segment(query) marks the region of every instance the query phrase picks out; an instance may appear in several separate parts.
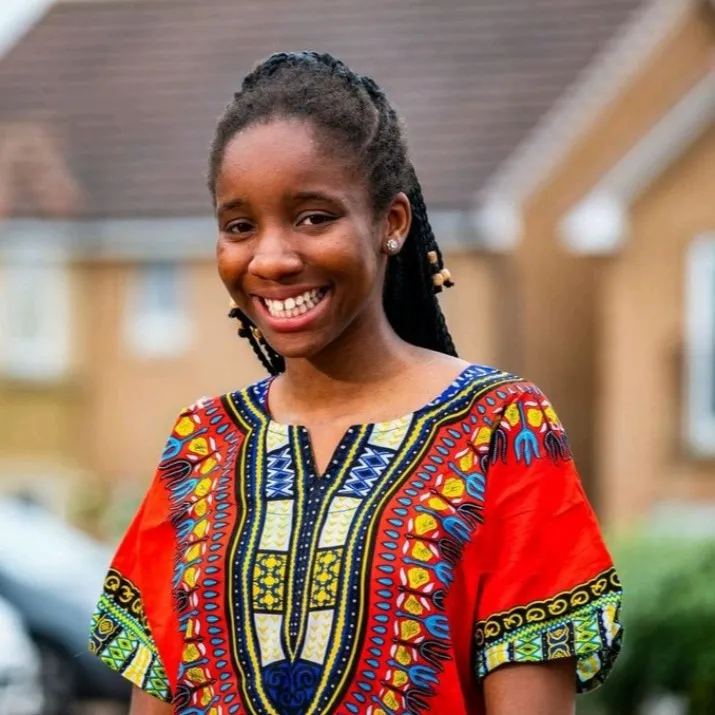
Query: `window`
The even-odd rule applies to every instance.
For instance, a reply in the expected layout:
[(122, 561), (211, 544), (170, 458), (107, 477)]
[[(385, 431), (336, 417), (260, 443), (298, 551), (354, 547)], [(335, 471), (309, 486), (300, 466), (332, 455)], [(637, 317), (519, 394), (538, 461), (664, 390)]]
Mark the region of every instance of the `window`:
[(127, 340), (133, 351), (138, 355), (155, 358), (172, 357), (186, 349), (190, 339), (189, 321), (185, 303), (186, 295), (181, 268), (176, 263), (159, 261), (137, 265), (129, 288), (127, 307)]
[(69, 368), (70, 296), (70, 282), (67, 262), (61, 254), (47, 246), (26, 245), (19, 249), (5, 251), (0, 258), (0, 365), (3, 375), (9, 378), (32, 380), (46, 380), (61, 377)]
[(696, 453), (703, 456), (715, 456), (715, 234), (698, 237), (690, 247), (687, 259), (686, 288), (686, 319), (687, 341), (686, 383), (686, 437), (689, 447)]

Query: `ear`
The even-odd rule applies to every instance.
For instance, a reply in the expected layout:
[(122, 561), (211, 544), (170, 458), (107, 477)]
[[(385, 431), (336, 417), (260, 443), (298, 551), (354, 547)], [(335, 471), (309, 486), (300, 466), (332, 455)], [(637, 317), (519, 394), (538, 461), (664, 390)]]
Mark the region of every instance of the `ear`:
[(399, 248), (395, 252), (399, 252), (408, 235), (412, 219), (412, 214), (410, 202), (405, 193), (399, 192), (394, 198), (387, 210), (383, 224), (384, 230), (381, 240), (383, 248), (388, 240), (394, 240), (398, 242)]

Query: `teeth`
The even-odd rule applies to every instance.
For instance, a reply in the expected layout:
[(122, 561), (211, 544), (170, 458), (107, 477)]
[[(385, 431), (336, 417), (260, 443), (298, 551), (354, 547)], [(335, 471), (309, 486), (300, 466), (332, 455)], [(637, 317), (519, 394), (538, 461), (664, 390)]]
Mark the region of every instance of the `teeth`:
[(264, 303), (267, 308), (269, 313), (274, 317), (282, 318), (297, 317), (306, 313), (318, 305), (322, 300), (327, 292), (325, 289), (313, 289), (300, 295), (291, 297), (284, 300), (264, 299)]

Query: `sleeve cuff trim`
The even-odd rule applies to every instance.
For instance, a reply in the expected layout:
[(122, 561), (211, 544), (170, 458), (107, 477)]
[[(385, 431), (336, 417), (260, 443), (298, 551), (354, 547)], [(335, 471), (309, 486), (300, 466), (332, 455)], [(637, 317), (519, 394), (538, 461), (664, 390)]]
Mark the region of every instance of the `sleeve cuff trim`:
[(546, 601), (534, 604), (491, 618), (477, 625), (477, 673), (481, 679), (500, 666), (510, 663), (534, 663), (566, 658), (577, 658), (577, 691), (586, 692), (598, 687), (609, 673), (619, 653), (622, 639), (622, 627), (619, 621), (621, 598), (620, 584), (614, 571), (608, 571), (585, 585)]
[(92, 621), (90, 633), (89, 651), (110, 668), (147, 693), (166, 702), (171, 702), (169, 683), (156, 646), (147, 626), (140, 594), (134, 585), (114, 571), (110, 571)]

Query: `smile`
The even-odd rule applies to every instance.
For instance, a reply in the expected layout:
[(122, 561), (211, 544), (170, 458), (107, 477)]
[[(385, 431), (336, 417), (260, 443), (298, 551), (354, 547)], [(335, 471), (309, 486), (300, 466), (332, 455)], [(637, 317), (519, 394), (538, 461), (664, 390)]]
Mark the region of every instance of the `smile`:
[(304, 293), (281, 300), (265, 298), (261, 298), (261, 302), (263, 303), (271, 317), (279, 319), (295, 318), (306, 314), (315, 309), (324, 299), (328, 292), (328, 288), (318, 288), (305, 291)]

